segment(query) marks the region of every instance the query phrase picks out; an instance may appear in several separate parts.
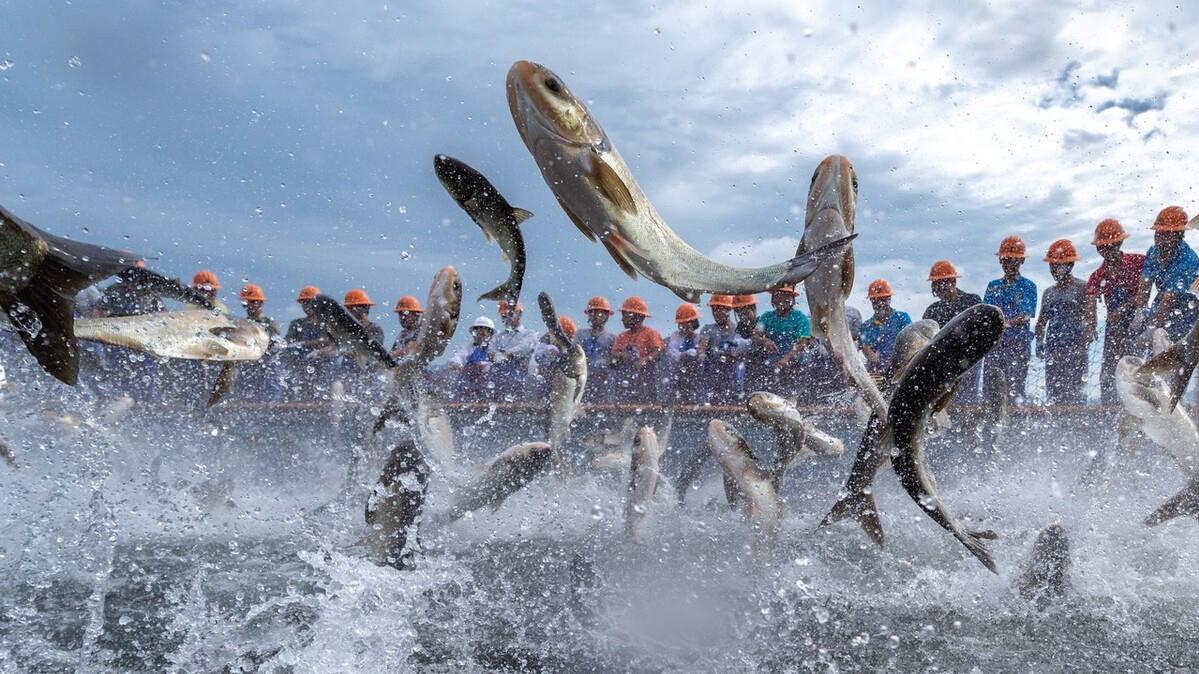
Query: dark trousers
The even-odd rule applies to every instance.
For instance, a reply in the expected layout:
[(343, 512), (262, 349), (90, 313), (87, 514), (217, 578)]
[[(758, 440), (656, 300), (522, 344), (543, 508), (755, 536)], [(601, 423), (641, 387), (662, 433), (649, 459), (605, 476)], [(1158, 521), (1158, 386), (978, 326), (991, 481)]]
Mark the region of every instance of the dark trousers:
[(1070, 342), (1045, 348), (1045, 378), (1047, 402), (1053, 405), (1080, 405), (1085, 403), (1085, 385), (1088, 367), (1088, 352), (1085, 344)]
[(985, 359), (985, 369), (997, 368), (1003, 373), (1007, 382), (1010, 396), (1014, 398), (1024, 398), (1031, 344), (1030, 338), (1024, 333), (1017, 337), (1009, 337), (1005, 336)]
[(1139, 355), (1133, 353), (1133, 341), (1126, 324), (1116, 325), (1109, 323), (1105, 331), (1100, 377), (1101, 404), (1110, 405), (1120, 404), (1115, 388), (1114, 374), (1116, 365), (1120, 358), (1127, 355)]

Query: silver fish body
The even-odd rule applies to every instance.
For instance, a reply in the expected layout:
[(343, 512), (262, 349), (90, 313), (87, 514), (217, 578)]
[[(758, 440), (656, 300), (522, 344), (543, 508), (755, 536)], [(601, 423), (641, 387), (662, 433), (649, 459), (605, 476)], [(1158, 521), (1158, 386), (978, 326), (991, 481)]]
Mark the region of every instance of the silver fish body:
[(262, 358), (270, 344), (269, 335), (261, 325), (251, 320), (233, 317), (206, 310), (184, 310), (115, 318), (77, 319), (75, 327), (76, 338), (127, 348), (167, 358), (218, 361), (253, 361)]
[(662, 452), (656, 433), (650, 426), (643, 426), (636, 435), (631, 457), (629, 481), (624, 511), (626, 534), (631, 538), (637, 538), (640, 525), (647, 514), (656, 491), (660, 473), (659, 464)]
[(531, 442), (513, 446), (493, 458), (487, 465), (482, 475), (457, 490), (449, 513), (450, 521), (462, 518), (469, 512), (487, 507), (497, 510), (507, 498), (518, 491), (551, 466), (552, 458), (549, 443)]
[(767, 538), (773, 538), (783, 514), (771, 474), (762, 468), (744, 438), (733, 428), (721, 420), (712, 420), (708, 426), (708, 440), (714, 455), (728, 481), (737, 488), (739, 503), (746, 518)]
[(781, 396), (767, 392), (757, 392), (748, 397), (746, 405), (750, 415), (770, 427), (776, 433), (777, 449), (774, 466), (771, 473), (775, 491), (780, 489), (784, 475), (794, 463), (808, 456), (841, 456), (844, 452), (844, 444), (838, 439), (818, 429), (800, 414), (793, 403)]

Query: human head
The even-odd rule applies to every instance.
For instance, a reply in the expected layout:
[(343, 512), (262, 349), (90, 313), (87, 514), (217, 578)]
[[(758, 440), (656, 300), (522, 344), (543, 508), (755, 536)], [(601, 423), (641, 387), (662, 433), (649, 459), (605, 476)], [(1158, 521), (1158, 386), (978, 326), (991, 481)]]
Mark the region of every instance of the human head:
[(675, 316), (675, 322), (681, 335), (687, 338), (692, 338), (699, 327), (700, 313), (697, 307), (690, 303), (684, 303), (677, 308)]
[(940, 300), (945, 301), (951, 299), (957, 292), (957, 279), (960, 275), (953, 264), (947, 260), (939, 260), (932, 265), (928, 278), (931, 284), (931, 292)]
[(261, 315), (263, 306), (266, 300), (265, 295), (261, 287), (255, 284), (247, 284), (239, 291), (239, 296), (246, 309), (247, 316), (253, 318), (257, 318)]
[(360, 322), (366, 324), (369, 320), (369, 316), (370, 310), (374, 303), (363, 289), (352, 289), (345, 294), (343, 303), (347, 310)]
[(1026, 257), (1026, 246), (1023, 240), (1018, 236), (1012, 235), (1003, 239), (996, 254), (999, 258), (1005, 277), (1010, 278), (1016, 277)]
[(495, 326), (493, 321), (486, 317), (479, 317), (471, 325), (471, 332), (474, 345), (479, 346), (483, 345), (489, 342), (495, 331)]
[(624, 301), (621, 308), (622, 323), (625, 329), (630, 330), (636, 329), (642, 326), (646, 318), (650, 317), (648, 305), (645, 300), (637, 296), (631, 296)]
[(1068, 239), (1058, 239), (1051, 244), (1044, 260), (1049, 263), (1051, 274), (1056, 282), (1060, 283), (1070, 276), (1074, 263), (1080, 259), (1072, 242)]
[(877, 279), (870, 283), (868, 289), (868, 296), (875, 314), (881, 314), (886, 313), (889, 309), (893, 292), (889, 282), (883, 279)]
[(1092, 242), (1098, 252), (1107, 263), (1113, 264), (1121, 262), (1123, 257), (1122, 249), (1122, 242), (1129, 237), (1121, 224), (1117, 220), (1108, 218), (1102, 221), (1097, 225)]
[(711, 296), (708, 304), (714, 321), (717, 325), (726, 326), (730, 323), (733, 307), (733, 296), (716, 294)]
[(755, 325), (757, 321), (757, 300), (755, 295), (739, 295), (733, 297), (732, 303), (738, 325)]
[(192, 287), (210, 300), (216, 300), (217, 292), (221, 287), (217, 275), (213, 272), (209, 270), (201, 270), (196, 273), (193, 278)]
[(793, 309), (795, 302), (795, 298), (797, 294), (793, 285), (787, 284), (774, 289), (771, 293), (771, 303), (776, 312), (780, 314), (786, 315)]
[(419, 325), (423, 308), (417, 298), (411, 295), (404, 295), (396, 303), (395, 308), (398, 318), (399, 323), (404, 330), (411, 330), (416, 329)]
[(1154, 244), (1160, 257), (1171, 258), (1183, 239), (1188, 219), (1184, 210), (1177, 206), (1170, 206), (1160, 211), (1153, 226), (1154, 234)]
[(312, 317), (311, 302), (321, 291), (318, 287), (311, 285), (305, 285), (300, 291), (296, 300), (307, 317)]
[(599, 330), (607, 323), (613, 312), (607, 299), (601, 296), (595, 296), (589, 299), (584, 312), (587, 317), (589, 326), (594, 330)]
[(502, 322), (507, 328), (515, 329), (520, 328), (523, 311), (523, 304), (519, 301), (511, 303), (507, 300), (502, 300), (499, 304), (498, 312)]

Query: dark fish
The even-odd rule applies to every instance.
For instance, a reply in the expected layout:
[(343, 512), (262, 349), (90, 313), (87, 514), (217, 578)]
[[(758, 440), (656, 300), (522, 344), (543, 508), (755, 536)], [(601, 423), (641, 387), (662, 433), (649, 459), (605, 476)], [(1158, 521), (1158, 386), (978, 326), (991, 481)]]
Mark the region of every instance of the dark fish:
[(322, 327), (333, 340), (336, 345), (349, 351), (358, 359), (367, 362), (376, 361), (391, 369), (398, 365), (385, 347), (368, 334), (364, 326), (343, 306), (332, 297), (322, 294), (316, 296), (309, 305), (314, 314), (320, 321)]
[(1199, 517), (1199, 477), (1190, 479), (1187, 484), (1179, 493), (1172, 497), (1150, 515), (1145, 521), (1145, 525), (1153, 527), (1175, 518), (1186, 515)]
[(134, 267), (138, 258), (131, 253), (74, 241), (45, 233), (0, 207), (0, 305), (32, 355), (47, 372), (66, 384), (75, 385), (78, 379), (79, 361), (78, 348), (74, 333), (75, 296), (81, 290), (105, 278)]
[(365, 512), (365, 520), (372, 530), (369, 540), (382, 563), (401, 570), (412, 568), (420, 546), (418, 531), (428, 488), (430, 468), (412, 440), (406, 437), (392, 449), (368, 501)]
[(452, 157), (438, 154), (434, 158), (434, 170), (440, 182), (454, 200), (472, 219), (480, 227), (487, 241), (495, 240), (500, 249), (503, 259), (510, 262), (510, 275), (506, 281), (492, 290), (480, 296), (478, 300), (506, 300), (515, 302), (520, 296), (526, 264), (526, 249), (519, 226), (534, 214), (523, 209), (511, 206), (499, 191), (482, 174), (465, 163)]
[(1071, 551), (1069, 539), (1064, 528), (1056, 523), (1045, 528), (1038, 536), (1034, 543), (1029, 561), (1023, 572), (1016, 582), (1017, 590), (1024, 599), (1035, 603), (1038, 609), (1044, 610), (1055, 599), (1065, 594), (1070, 588), (1069, 575), (1071, 564)]
[(170, 278), (151, 270), (137, 267), (132, 267), (119, 274), (119, 278), (123, 281), (130, 284), (138, 292), (206, 309), (213, 310), (215, 306), (210, 299), (191, 286), (185, 284), (177, 278)]
[(991, 554), (981, 541), (995, 537), (994, 532), (977, 532), (965, 530), (949, 511), (936, 492), (935, 481), (924, 461), (923, 445), (929, 421), (937, 404), (952, 392), (958, 380), (998, 343), (1004, 328), (1004, 317), (1000, 308), (987, 304), (978, 304), (967, 309), (948, 323), (925, 348), (916, 355), (897, 383), (889, 407), (889, 424), (894, 438), (893, 468), (905, 490), (929, 517), (951, 533), (990, 570), (997, 572)]

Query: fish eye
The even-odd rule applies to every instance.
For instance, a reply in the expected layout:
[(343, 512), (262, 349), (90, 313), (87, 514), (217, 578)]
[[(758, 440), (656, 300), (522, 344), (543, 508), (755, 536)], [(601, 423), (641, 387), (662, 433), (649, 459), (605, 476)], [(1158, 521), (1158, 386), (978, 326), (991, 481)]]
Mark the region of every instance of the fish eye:
[(546, 88), (555, 93), (561, 93), (562, 89), (560, 83), (554, 78), (547, 78), (544, 83)]
[(810, 183), (810, 189), (814, 185), (816, 180), (819, 173), (819, 169), (813, 173)]
[(851, 171), (852, 185), (855, 196), (858, 194), (858, 178), (855, 171)]

